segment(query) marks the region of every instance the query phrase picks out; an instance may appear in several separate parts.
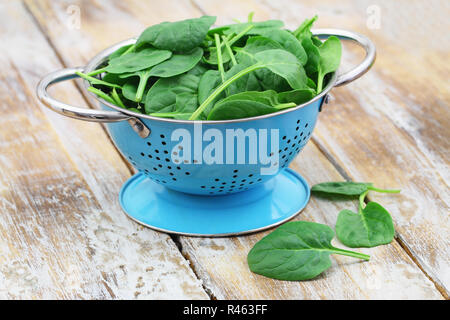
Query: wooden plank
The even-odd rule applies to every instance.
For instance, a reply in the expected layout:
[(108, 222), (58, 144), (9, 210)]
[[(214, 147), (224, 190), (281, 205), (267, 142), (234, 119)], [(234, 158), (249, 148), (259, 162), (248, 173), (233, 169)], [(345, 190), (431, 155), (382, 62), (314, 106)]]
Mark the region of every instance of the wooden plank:
[[(62, 68), (54, 52), (21, 2), (2, 3), (0, 12), (1, 62), (3, 67), (0, 73), (0, 108), (2, 113), (0, 135), (0, 230), (2, 236), (0, 242), (0, 298), (17, 298), (50, 299), (73, 298), (79, 299), (168, 298), (203, 299), (209, 298), (170, 237), (139, 226), (125, 217), (116, 199), (121, 184), (130, 176), (130, 172), (100, 126), (59, 116), (39, 105), (33, 91), (40, 77), (51, 71)], [(79, 105), (86, 104), (74, 85), (66, 83), (52, 92), (63, 100)]]
[[(273, 281), (251, 274), (246, 264), (246, 254), (250, 248), (263, 234), (253, 236), (222, 239), (210, 239), (180, 238), (184, 254), (189, 257), (197, 273), (214, 296), (218, 298), (366, 298), (386, 297), (386, 290), (395, 298), (420, 298), (440, 299), (440, 295), (433, 285), (414, 264), (397, 243), (365, 251), (374, 255), (371, 263), (361, 263), (339, 257), (332, 268), (322, 277), (314, 281), (298, 283), (292, 282)], [(55, 3), (48, 6), (43, 3), (29, 2), (30, 9), (42, 25), (43, 29), (68, 65), (76, 65), (77, 56), (72, 47), (58, 37), (59, 31), (54, 29), (57, 24), (52, 20), (58, 16), (55, 12), (63, 12), (64, 8)], [(299, 160), (301, 165), (301, 171), (311, 183), (327, 180), (342, 178), (315, 146), (311, 145), (306, 149), (303, 161)], [(314, 199), (300, 218), (326, 223), (333, 226), (338, 211), (351, 204), (336, 204)], [(131, 21), (146, 21), (153, 10), (153, 6), (147, 10), (142, 7), (133, 13), (135, 16), (129, 17), (130, 21), (124, 18), (120, 23), (133, 25)], [(90, 39), (94, 37), (91, 26), (80, 30), (82, 38)], [(246, 12), (245, 6), (254, 7), (251, 2), (242, 4), (236, 3), (236, 11)], [(115, 25), (105, 16), (102, 20), (105, 25)], [(137, 34), (140, 30), (135, 30), (133, 26), (130, 34)], [(83, 45), (81, 50), (90, 51)], [(183, 2), (181, 6), (189, 6)], [(187, 16), (199, 15), (193, 13)], [(85, 6), (83, 10), (90, 9)], [(109, 10), (115, 10), (109, 6)], [(227, 10), (228, 6), (222, 10)]]
[[(367, 35), (374, 40), (378, 49), (378, 56), (374, 68), (362, 78), (345, 87), (333, 90), (336, 100), (324, 109), (313, 137), (316, 142), (353, 180), (373, 182), (381, 187), (400, 187), (403, 191), (401, 195), (387, 202), (384, 195), (371, 194), (371, 199), (378, 200), (391, 208), (396, 224), (399, 240), (411, 253), (417, 262), (433, 280), (447, 298), (450, 284), (449, 259), (450, 255), (449, 236), (449, 164), (450, 137), (449, 89), (446, 85), (449, 71), (449, 66), (438, 61), (448, 61), (450, 44), (448, 40), (434, 36), (440, 33), (443, 27), (448, 25), (449, 4), (444, 1), (423, 2), (399, 1), (340, 1), (338, 7), (334, 1), (322, 1), (319, 6), (315, 1), (282, 1), (253, 1), (252, 5), (260, 19), (272, 18), (284, 20), (289, 28), (295, 28), (304, 18), (317, 14), (320, 18), (316, 27), (335, 27), (353, 30)], [(233, 17), (244, 18), (238, 4), (203, 1), (195, 1), (208, 14), (221, 13), (222, 22), (229, 22)], [(380, 9), (381, 29), (367, 29), (368, 6), (376, 6)], [(350, 51), (345, 57), (343, 70), (347, 69), (358, 60)]]
[[(213, 239), (181, 238), (183, 252), (191, 259), (196, 272), (204, 281), (206, 287), (219, 299), (359, 299), (438, 299), (442, 297), (431, 281), (426, 278), (395, 240), (389, 245), (368, 249), (357, 249), (358, 251), (372, 255), (370, 262), (363, 262), (343, 256), (332, 256), (333, 264), (324, 274), (311, 281), (299, 282), (277, 281), (253, 274), (249, 271), (246, 260), (246, 255), (253, 245), (268, 232), (235, 238)], [(291, 167), (303, 175), (310, 184), (326, 181), (343, 179), (313, 143), (309, 143)], [(324, 223), (334, 228), (338, 212), (344, 208), (356, 210), (356, 202), (333, 202), (313, 197), (306, 208), (296, 219)], [(339, 247), (345, 247), (335, 239), (333, 243)], [(395, 196), (386, 196), (383, 202), (387, 202)], [(386, 207), (392, 210), (392, 205)]]

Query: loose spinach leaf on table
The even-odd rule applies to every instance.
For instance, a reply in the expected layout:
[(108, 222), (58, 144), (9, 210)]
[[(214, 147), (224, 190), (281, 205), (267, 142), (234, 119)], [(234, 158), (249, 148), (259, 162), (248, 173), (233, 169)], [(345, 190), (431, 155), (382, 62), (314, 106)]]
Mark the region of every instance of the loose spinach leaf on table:
[(340, 195), (353, 196), (357, 197), (369, 190), (378, 192), (383, 193), (398, 193), (401, 191), (397, 189), (382, 189), (374, 187), (372, 183), (355, 182), (347, 181), (342, 182), (329, 182), (321, 183), (314, 185), (311, 189), (312, 193), (317, 193), (324, 196), (329, 195)]
[(350, 210), (344, 210), (339, 213), (336, 225), (336, 233), (339, 240), (345, 245), (352, 248), (361, 247), (374, 247), (376, 246), (390, 243), (393, 239), (395, 233), (392, 218), (388, 211), (379, 204), (375, 202), (369, 202), (364, 208), (359, 210), (359, 213), (355, 213)]
[(336, 225), (336, 231), (338, 239), (347, 246), (352, 247), (372, 247), (391, 242), (394, 236), (394, 228), (391, 216), (382, 206), (374, 202), (369, 202), (365, 207), (364, 200), (369, 191), (373, 191), (385, 193), (399, 193), (401, 190), (391, 189), (381, 189), (374, 187), (372, 183), (342, 182), (327, 182), (314, 185), (311, 189), (312, 193), (332, 198), (337, 195), (353, 197), (359, 197), (359, 206), (358, 213), (355, 213), (350, 210), (344, 210), (339, 213)]
[(368, 186), (372, 186), (372, 183), (350, 182), (326, 182), (324, 183), (320, 183), (315, 185), (310, 189), (314, 193), (336, 194), (340, 195), (353, 196), (359, 197), (363, 193), (368, 190)]
[(331, 241), (334, 236), (333, 230), (327, 226), (313, 222), (299, 221), (286, 223), (256, 243), (249, 253), (247, 259), (251, 271), (270, 278), (293, 281), (313, 279), (331, 266), (330, 254), (336, 254), (345, 255), (365, 260), (369, 260), (369, 256), (364, 254), (337, 248), (331, 245)]
[(201, 45), (209, 29), (216, 19), (216, 17), (208, 16), (204, 16), (194, 19), (190, 19), (174, 22), (165, 22), (149, 27), (141, 34), (136, 43), (136, 47), (142, 46), (144, 44), (150, 44), (159, 49), (164, 49), (179, 52), (187, 52)]

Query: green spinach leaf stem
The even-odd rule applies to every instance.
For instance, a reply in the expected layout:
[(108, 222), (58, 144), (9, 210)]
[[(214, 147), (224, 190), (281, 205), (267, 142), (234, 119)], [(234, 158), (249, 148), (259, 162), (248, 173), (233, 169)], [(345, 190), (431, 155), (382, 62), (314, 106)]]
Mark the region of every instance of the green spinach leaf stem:
[(361, 259), (368, 261), (370, 260), (370, 255), (365, 254), (347, 250), (336, 248), (334, 246), (332, 250), (329, 250), (333, 253), (344, 255)]
[(188, 120), (196, 120), (211, 102), (226, 88), (232, 83), (241, 77), (255, 70), (260, 69), (265, 67), (265, 65), (261, 63), (257, 63), (244, 69), (234, 75), (224, 82), (212, 92), (210, 96), (208, 96), (204, 101), (196, 110), (191, 116)]
[(399, 193), (402, 191), (399, 189), (380, 189), (375, 187), (369, 186), (368, 189), (374, 191), (382, 193)]

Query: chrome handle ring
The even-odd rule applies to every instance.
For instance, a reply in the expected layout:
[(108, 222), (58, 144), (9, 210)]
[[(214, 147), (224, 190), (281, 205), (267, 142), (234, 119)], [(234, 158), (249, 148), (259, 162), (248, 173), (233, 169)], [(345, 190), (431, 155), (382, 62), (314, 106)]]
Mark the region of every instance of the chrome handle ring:
[(78, 77), (75, 72), (83, 72), (83, 68), (80, 67), (76, 68), (66, 68), (48, 74), (40, 80), (37, 86), (36, 93), (39, 100), (48, 108), (62, 115), (81, 120), (93, 122), (115, 122), (128, 120), (134, 117), (117, 111), (108, 111), (85, 108), (78, 107), (67, 104), (57, 100), (51, 97), (48, 92), (48, 87), (63, 81), (73, 79)]

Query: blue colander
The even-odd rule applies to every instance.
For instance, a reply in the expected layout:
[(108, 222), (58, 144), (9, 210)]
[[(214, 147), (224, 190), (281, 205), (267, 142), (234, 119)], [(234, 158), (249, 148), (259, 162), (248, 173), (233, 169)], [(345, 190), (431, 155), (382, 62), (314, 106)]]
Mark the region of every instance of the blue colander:
[[(139, 171), (123, 185), (119, 200), (125, 212), (137, 222), (161, 231), (186, 235), (211, 236), (236, 235), (266, 229), (290, 219), (302, 210), (309, 200), (309, 187), (301, 176), (287, 168), (290, 163), (309, 141), (323, 103), (327, 101), (328, 93), (333, 87), (343, 85), (360, 77), (371, 67), (375, 59), (375, 47), (369, 39), (359, 34), (344, 30), (330, 29), (313, 30), (314, 35), (324, 38), (332, 35), (355, 41), (366, 50), (366, 56), (362, 63), (350, 71), (339, 76), (332, 74), (325, 89), (312, 100), (296, 107), (275, 113), (251, 118), (219, 121), (190, 121), (159, 118), (137, 113), (117, 107), (87, 91), (98, 101), (101, 109), (97, 110), (75, 107), (56, 100), (49, 96), (47, 89), (50, 85), (76, 77), (75, 71), (89, 72), (96, 69), (105, 62), (110, 54), (120, 47), (133, 43), (135, 39), (123, 41), (103, 51), (95, 57), (84, 68), (68, 68), (48, 74), (39, 83), (37, 89), (38, 98), (49, 108), (63, 115), (82, 120), (106, 123), (109, 134), (117, 147), (126, 159)], [(206, 148), (214, 140), (204, 141), (201, 135), (209, 131), (227, 138), (227, 132), (238, 130), (245, 133), (254, 132), (259, 135), (263, 130), (267, 139), (255, 146), (247, 136), (241, 146), (237, 141), (228, 148), (225, 143), (219, 152), (224, 160), (214, 162), (203, 156)], [(189, 153), (173, 135), (182, 132), (192, 147)], [(254, 153), (255, 147), (267, 150), (264, 160), (258, 158), (250, 161), (250, 154)], [(239, 153), (247, 155), (239, 160)], [(89, 84), (85, 82), (85, 89)]]

